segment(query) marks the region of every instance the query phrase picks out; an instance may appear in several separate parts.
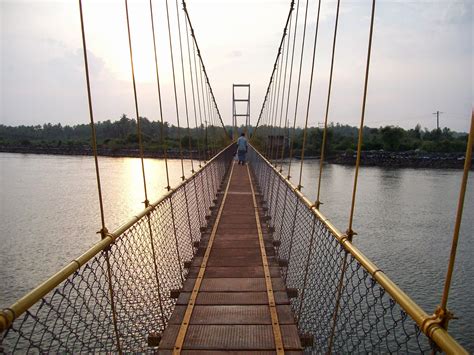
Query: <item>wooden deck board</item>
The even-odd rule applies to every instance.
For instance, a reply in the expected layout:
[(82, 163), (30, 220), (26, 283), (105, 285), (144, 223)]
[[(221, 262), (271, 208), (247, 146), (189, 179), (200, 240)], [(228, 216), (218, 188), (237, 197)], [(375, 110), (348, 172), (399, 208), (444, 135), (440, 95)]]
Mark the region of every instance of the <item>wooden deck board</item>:
[[(271, 325), (214, 325), (190, 325), (184, 343), (183, 350), (225, 350), (229, 351), (248, 350), (275, 350), (273, 334)], [(296, 326), (292, 325), (281, 325), (282, 337), (285, 350), (300, 350), (301, 348)], [(180, 325), (169, 325), (164, 333), (163, 337), (160, 344), (160, 349), (173, 349), (175, 341)]]
[[(198, 305), (259, 305), (261, 304), (268, 305), (268, 300), (266, 292), (200, 292), (195, 303)], [(280, 292), (274, 292), (276, 305), (289, 304), (289, 300), (286, 292)], [(187, 305), (190, 296), (190, 292), (182, 292), (178, 298), (177, 305)]]
[[(222, 266), (214, 266), (216, 267), (209, 266), (206, 268), (205, 277), (208, 278), (230, 278), (234, 277), (239, 278), (248, 278), (257, 277), (261, 278), (264, 277), (263, 267), (259, 265), (257, 266), (240, 266), (236, 267)], [(198, 273), (199, 269), (198, 267), (193, 267), (189, 270), (188, 277), (191, 278), (196, 278)], [(272, 277), (280, 277), (280, 272), (279, 268), (275, 267), (271, 267), (270, 272)]]
[[(246, 166), (235, 165), (212, 245), (204, 274), (189, 320), (181, 350), (183, 354), (223, 353), (244, 354), (276, 354), (274, 325), (272, 321), (266, 284), (252, 194)], [(267, 257), (279, 328), (286, 353), (301, 353), (302, 348), (284, 283), (281, 277), (271, 240), (272, 236), (266, 229), (261, 217), (263, 212), (262, 208), (257, 208), (260, 212), (260, 221), (263, 231), (263, 244)], [(174, 347), (200, 269), (202, 265), (204, 252), (211, 235), (208, 229), (204, 234), (199, 246), (201, 254), (192, 261), (189, 272), (168, 325), (162, 336), (159, 348), (160, 353), (169, 354)], [(216, 221), (216, 208), (210, 221)]]

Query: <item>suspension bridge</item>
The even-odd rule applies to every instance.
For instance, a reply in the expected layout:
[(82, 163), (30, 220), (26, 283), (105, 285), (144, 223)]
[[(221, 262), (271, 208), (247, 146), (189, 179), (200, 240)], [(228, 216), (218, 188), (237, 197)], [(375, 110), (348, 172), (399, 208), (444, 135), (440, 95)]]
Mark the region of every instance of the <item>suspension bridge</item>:
[[(345, 233), (333, 225), (320, 209), (324, 164), (320, 163), (316, 201), (311, 201), (304, 195), (301, 181), (316, 53), (321, 0), (317, 2), (318, 10), (314, 35), (309, 89), (303, 106), (301, 83), (304, 48), (307, 41), (308, 1), (291, 1), (266, 93), (256, 124), (251, 126), (249, 108), (245, 113), (247, 133), (251, 136), (245, 166), (234, 163), (236, 128), (232, 137), (224, 125), (185, 2), (175, 2), (178, 28), (179, 60), (176, 66), (170, 21), (169, 3), (165, 1), (168, 33), (160, 35), (168, 39), (173, 78), (173, 91), (179, 135), (193, 126), (200, 129), (197, 151), (192, 149), (189, 135), (191, 173), (187, 178), (184, 170), (182, 138), (178, 137), (183, 182), (172, 189), (168, 175), (166, 138), (162, 128), (161, 137), (166, 168), (167, 194), (155, 202), (149, 200), (143, 155), (138, 98), (135, 82), (133, 53), (127, 0), (125, 4), (138, 139), (140, 150), (145, 209), (114, 231), (108, 231), (103, 203), (86, 40), (82, 4), (79, 0), (82, 40), (101, 225), (101, 240), (37, 287), (0, 313), (0, 350), (6, 353), (95, 352), (219, 353), (224, 351), (248, 353), (467, 353), (448, 332), (449, 320), (454, 317), (447, 307), (468, 175), (472, 158), (473, 128), (471, 124), (451, 250), (442, 298), (436, 310), (424, 311), (353, 244), (353, 226), (369, 75), (375, 4), (372, 0), (357, 156), (348, 225)], [(324, 163), (340, 4), (338, 0), (333, 33), (331, 64), (320, 160)], [(299, 165), (295, 167), (294, 131), (299, 108), (303, 110), (305, 126)], [(162, 124), (163, 118), (152, 0), (149, 5), (155, 59), (156, 81)], [(295, 60), (297, 28), (303, 29), (300, 61)], [(292, 170), (300, 168), (300, 178), (295, 186), (291, 181)], [(237, 126), (238, 113), (233, 106), (233, 125)], [(184, 97), (184, 107), (179, 106), (178, 93)], [(250, 87), (244, 101), (250, 106)], [(180, 70), (182, 82), (179, 86), (176, 73)], [(291, 99), (295, 110), (289, 113)]]

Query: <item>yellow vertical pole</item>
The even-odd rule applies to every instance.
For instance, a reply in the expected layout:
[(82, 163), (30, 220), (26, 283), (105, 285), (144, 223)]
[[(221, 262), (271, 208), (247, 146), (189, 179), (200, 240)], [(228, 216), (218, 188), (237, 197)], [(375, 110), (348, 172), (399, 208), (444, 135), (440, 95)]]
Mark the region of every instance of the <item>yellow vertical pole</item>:
[[(87, 48), (85, 34), (82, 0), (78, 0), (79, 6), (81, 29), (84, 61), (86, 78), (89, 111), (92, 141), (94, 156), (99, 202), (102, 229), (101, 227), (100, 233), (102, 238), (105, 238), (108, 234), (107, 228), (105, 226), (105, 215), (104, 211), (101, 187), (100, 174), (98, 161), (97, 144), (96, 134), (92, 103), (88, 63)], [(118, 329), (116, 309), (114, 299), (114, 294), (112, 284), (112, 276), (109, 257), (109, 252), (110, 248), (105, 249), (105, 257), (107, 266), (108, 284), (111, 306), (114, 330), (117, 348), (118, 353), (122, 353), (119, 333)]]
[(454, 230), (450, 255), (444, 288), (440, 305), (437, 312), (439, 316), (443, 319), (444, 326), (447, 327), (450, 316), (447, 310), (447, 304), (454, 267), (455, 262), (460, 229), (462, 220), (463, 210), (468, 178), (470, 167), (471, 169), (472, 154), (474, 137), (474, 110), (471, 116), (470, 130), (467, 143), (464, 167), (463, 175), (461, 184)]
[[(357, 155), (354, 180), (352, 197), (348, 228), (346, 232), (346, 237), (351, 243), (354, 233), (352, 227), (355, 208), (356, 195), (358, 180), (358, 175), (360, 164), (361, 151), (366, 104), (369, 74), (373, 33), (375, 10), (375, 0), (372, 1), (371, 18), (367, 54), (364, 85), (359, 133), (358, 140)], [(337, 293), (336, 304), (333, 316), (333, 321), (328, 349), (328, 353), (332, 352), (337, 321), (341, 298), (344, 286), (344, 279), (348, 263), (347, 261), (348, 253), (346, 249), (344, 256), (340, 278)], [(334, 40), (334, 47), (336, 37), (338, 16), (339, 14), (339, 6), (340, 0), (338, 0), (335, 31)], [(317, 204), (321, 203), (317, 197)], [(319, 186), (318, 188), (318, 195), (319, 195)]]

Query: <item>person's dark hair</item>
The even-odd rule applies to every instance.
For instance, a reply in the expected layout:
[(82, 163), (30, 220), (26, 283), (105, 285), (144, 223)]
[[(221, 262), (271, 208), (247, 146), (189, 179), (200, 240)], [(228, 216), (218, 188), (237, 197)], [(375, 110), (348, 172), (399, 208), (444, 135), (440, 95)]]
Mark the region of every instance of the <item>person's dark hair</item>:
[(245, 133), (243, 132), (242, 131), (241, 136), (245, 136)]

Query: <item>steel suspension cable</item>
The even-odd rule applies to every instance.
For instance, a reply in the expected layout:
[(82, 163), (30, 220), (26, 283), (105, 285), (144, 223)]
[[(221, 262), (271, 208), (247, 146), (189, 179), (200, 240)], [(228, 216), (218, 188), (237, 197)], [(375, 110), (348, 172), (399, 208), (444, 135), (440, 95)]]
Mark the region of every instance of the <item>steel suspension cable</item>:
[[(192, 153), (191, 140), (189, 121), (189, 115), (187, 98), (185, 73), (181, 33), (180, 19), (179, 12), (178, 0), (175, 0), (176, 8), (176, 13), (178, 28), (178, 33), (180, 53), (181, 64), (182, 74), (183, 88), (185, 107), (186, 119), (187, 125), (189, 154), (191, 162), (192, 172), (194, 172), (193, 157)], [(194, 257), (194, 252), (192, 236), (191, 218), (190, 216), (188, 198), (188, 194), (186, 189), (184, 189), (184, 193), (186, 209), (186, 213), (189, 236), (190, 245), (192, 253)], [(182, 181), (186, 180), (183, 172)], [(180, 130), (178, 120), (178, 131)]]
[[(286, 108), (285, 121), (286, 121), (285, 125), (289, 127), (289, 123), (288, 116), (290, 95), (291, 91), (291, 87), (293, 68), (295, 50), (297, 30), (298, 26), (299, 13), (300, 1), (298, 0), (297, 5), (295, 20), (294, 32), (293, 39), (292, 52), (290, 70), (289, 79), (288, 94)], [(283, 206), (287, 207), (286, 206), (288, 199), (288, 189), (285, 189), (285, 195), (284, 199)], [(283, 220), (288, 209), (284, 207), (282, 210), (281, 220)], [(283, 224), (281, 222), (279, 231), (280, 239), (283, 232)], [(282, 149), (282, 153), (281, 162), (283, 159), (284, 149)], [(293, 129), (293, 135), (294, 137), (295, 126)], [(288, 174), (287, 178), (289, 181), (290, 177)], [(291, 237), (290, 245), (292, 245), (292, 239)], [(293, 223), (295, 220), (295, 216), (294, 214)], [(288, 129), (288, 138), (290, 133)], [(295, 212), (298, 210), (295, 208)]]
[[(157, 290), (158, 300), (162, 322), (165, 325), (166, 321), (162, 301), (162, 296), (160, 287), (161, 283), (159, 275), (159, 269), (157, 261), (158, 259), (156, 253), (154, 240), (153, 235), (154, 235), (153, 230), (151, 223), (151, 219), (149, 213), (147, 216), (147, 221), (150, 239), (151, 248), (153, 257), (153, 262), (155, 274), (155, 278), (157, 283)], [(159, 106), (161, 118), (161, 129), (163, 125), (162, 109), (161, 106), (161, 92), (160, 88), (157, 55), (155, 35), (154, 24), (153, 11), (152, 0), (149, 1), (151, 25), (153, 44), (154, 49), (155, 69), (157, 81), (157, 86)], [(169, 192), (169, 181), (168, 166), (166, 150), (164, 148), (165, 171), (166, 169), (167, 188)]]
[(357, 150), (357, 154), (355, 170), (353, 189), (351, 205), (349, 220), (349, 225), (346, 233), (350, 241), (352, 241), (353, 232), (352, 228), (353, 224), (353, 219), (355, 208), (356, 194), (357, 190), (358, 176), (360, 164), (361, 156), (361, 152), (363, 137), (363, 131), (365, 116), (367, 95), (368, 83), (370, 64), (372, 43), (373, 33), (374, 19), (375, 9), (375, 0), (373, 0), (372, 5), (371, 21), (370, 26), (369, 38), (367, 54), (367, 58), (365, 75), (364, 90), (363, 94), (361, 115), (359, 131)]
[[(285, 54), (286, 54), (285, 63), (284, 76), (284, 80), (282, 94), (281, 99), (280, 118), (279, 122), (280, 132), (283, 138), (282, 147), (281, 145), (282, 152), (280, 162), (280, 170), (281, 166), (285, 147), (285, 138), (284, 140), (286, 129), (286, 119), (285, 122), (285, 126), (282, 131), (282, 127), (283, 111), (284, 105), (285, 91), (287, 79), (287, 70), (288, 66), (289, 52), (291, 38), (292, 20), (292, 16), (290, 19), (288, 33), (287, 48)], [(276, 155), (276, 160), (280, 155), (278, 149)], [(278, 161), (275, 166), (277, 169)]]
[(453, 274), (459, 236), (463, 212), (464, 202), (467, 186), (469, 171), (471, 167), (473, 146), (474, 142), (474, 111), (471, 115), (470, 131), (466, 148), (465, 160), (462, 180), (460, 190), (455, 223), (450, 254), (444, 287), (440, 305), (437, 310), (437, 314), (441, 319), (444, 327), (447, 329), (448, 323), (452, 315), (447, 309), (448, 298)]
[(171, 34), (171, 26), (170, 22), (169, 9), (168, 0), (165, 0), (166, 8), (166, 13), (168, 29), (169, 44), (170, 50), (170, 54), (172, 69), (173, 84), (174, 94), (175, 106), (177, 121), (177, 134), (179, 150), (181, 166), (181, 170), (182, 174), (181, 178), (184, 182), (185, 177), (184, 168), (182, 148), (180, 129), (180, 123), (179, 114), (178, 101), (177, 90), (175, 70), (174, 61), (173, 48)]
[(210, 142), (211, 157), (212, 156), (214, 156), (215, 138), (213, 135), (213, 123), (212, 108), (210, 104), (209, 91), (210, 90), (206, 90), (206, 102), (207, 108), (208, 130), (208, 134)]
[[(189, 35), (188, 24), (186, 20), (185, 22), (186, 36), (187, 41), (188, 57), (190, 76), (191, 86), (192, 98), (194, 114), (194, 118), (196, 133), (198, 138), (196, 142), (198, 153), (198, 161), (201, 157), (200, 150), (199, 137), (198, 133), (199, 131), (197, 119), (197, 113), (196, 102), (194, 85), (194, 81), (192, 65), (191, 58), (191, 52), (189, 42)], [(199, 160), (199, 167), (201, 166), (201, 162)]]
[(183, 50), (181, 34), (181, 29), (179, 11), (178, 0), (175, 0), (177, 17), (178, 31), (179, 42), (180, 54), (182, 73), (183, 88), (185, 108), (186, 119), (187, 125), (189, 153), (190, 158), (191, 162), (192, 173), (194, 171), (193, 156), (192, 154), (191, 137), (189, 121), (189, 115), (187, 95), (186, 86), (185, 72), (184, 65)]
[[(355, 208), (355, 202), (359, 167), (363, 133), (363, 127), (365, 116), (367, 93), (370, 63), (372, 42), (375, 10), (375, 0), (372, 1), (371, 19), (368, 44), (366, 68), (365, 72), (364, 89), (363, 97), (358, 141), (358, 145), (356, 165), (352, 198), (349, 222), (349, 226), (346, 232), (346, 237), (349, 242), (352, 242), (353, 235), (355, 234), (352, 228), (353, 216)], [(331, 333), (328, 345), (328, 353), (331, 353), (334, 342), (337, 321), (344, 284), (344, 279), (346, 271), (348, 267), (347, 259), (349, 254), (347, 249), (344, 254), (340, 276), (337, 289), (336, 302), (332, 322)], [(334, 52), (339, 11), (340, 0), (338, 0), (333, 49), (333, 54)], [(331, 72), (332, 70), (332, 63), (331, 65)]]
[(266, 155), (267, 159), (271, 160), (270, 153), (270, 145), (271, 147), (272, 143), (270, 140), (271, 135), (273, 130), (273, 113), (275, 104), (275, 100), (277, 88), (278, 72), (279, 72), (278, 63), (277, 64), (276, 73), (273, 83), (272, 81), (272, 86), (270, 98), (270, 103), (268, 108), (267, 117), (268, 122), (267, 124), (266, 145)]
[[(199, 71), (200, 75), (201, 92), (202, 96), (202, 105), (204, 118), (205, 138), (206, 156), (206, 160), (209, 160), (209, 156), (208, 125), (208, 113), (206, 105), (206, 99), (205, 94), (203, 77), (203, 73), (202, 66)], [(199, 49), (198, 51), (198, 57), (199, 55)]]
[[(319, 25), (320, 16), (321, 0), (319, 0), (318, 3), (316, 24), (314, 42), (312, 57), (312, 62), (308, 95), (304, 132), (302, 148), (300, 170), (299, 181), (298, 186), (301, 186), (303, 170), (305, 148), (306, 142), (308, 121), (311, 98), (316, 53)], [(315, 231), (316, 222), (316, 218), (313, 218), (311, 231), (310, 238), (309, 248), (308, 253), (306, 259), (306, 266), (304, 272), (303, 283), (301, 295), (301, 299), (298, 310), (297, 315), (298, 322), (301, 318), (301, 315), (303, 304), (305, 300), (306, 290), (307, 285), (310, 261), (311, 255), (311, 251), (313, 246)]]
[[(283, 115), (283, 109), (284, 105), (285, 91), (287, 76), (287, 71), (289, 55), (291, 36), (292, 24), (293, 16), (291, 16), (288, 31), (288, 36), (286, 52), (285, 64), (284, 77), (284, 81), (281, 100), (280, 119), (279, 123), (280, 131)], [(285, 127), (282, 132), (283, 140), (281, 148), (282, 151), (280, 161), (280, 168), (279, 172), (282, 173), (282, 165), (283, 157), (285, 149), (285, 141), (284, 137), (286, 132), (287, 121), (285, 118)], [(280, 192), (281, 186), (283, 182), (280, 178), (278, 180), (276, 196), (280, 196)], [(288, 189), (285, 189), (285, 195), (283, 205), (286, 207)], [(282, 208), (281, 220), (283, 218), (286, 208)], [(280, 236), (283, 228), (283, 223), (281, 223), (279, 232)], [(277, 161), (279, 154), (278, 149), (277, 151), (276, 159)], [(278, 161), (275, 165), (275, 169), (278, 169)], [(277, 255), (279, 258), (279, 247), (277, 250)], [(277, 205), (277, 198), (275, 198), (275, 205)], [(272, 185), (272, 192), (274, 188), (274, 184)], [(297, 5), (299, 7), (299, 0)], [(274, 214), (277, 215), (277, 212)], [(295, 31), (296, 33), (296, 26)]]
[[(291, 168), (293, 156), (295, 135), (296, 129), (296, 124), (298, 109), (299, 98), (301, 82), (302, 66), (303, 66), (304, 52), (305, 42), (307, 23), (307, 17), (309, 4), (309, 0), (307, 0), (306, 3), (304, 21), (303, 28), (302, 41), (300, 61), (296, 95), (295, 101), (295, 105), (293, 125), (293, 138), (291, 142), (290, 151), (289, 163), (288, 168), (288, 178), (292, 177), (291, 176)], [(301, 189), (301, 185), (298, 185), (297, 188), (299, 190)]]
[[(273, 113), (274, 118), (273, 120), (274, 124), (274, 128), (272, 132), (273, 140), (271, 148), (270, 159), (271, 162), (274, 163), (272, 160), (274, 159), (274, 152), (276, 133), (275, 135), (276, 130), (278, 113), (279, 103), (280, 105), (279, 97), (280, 99), (281, 83), (281, 78), (283, 70), (284, 52), (285, 47), (283, 44), (282, 49), (282, 54), (280, 57), (280, 64), (278, 69), (279, 73), (278, 74), (277, 79), (276, 102), (275, 109)], [(285, 43), (286, 38), (285, 36), (284, 45)]]
[[(202, 119), (201, 100), (200, 95), (200, 77), (198, 74), (196, 55), (196, 49), (194, 40), (192, 44), (193, 48), (193, 56), (194, 70), (196, 81), (196, 91), (198, 98), (197, 98), (199, 113), (199, 119), (200, 125), (198, 131), (200, 135), (199, 141), (202, 139), (202, 160), (203, 164), (206, 164), (207, 156), (207, 146), (205, 138), (205, 134), (204, 127)], [(209, 204), (212, 200), (211, 191), (208, 183), (204, 183), (203, 179), (200, 179), (201, 183), (201, 187), (204, 192), (204, 199), (208, 198)], [(202, 167), (200, 163), (199, 165), (200, 169)], [(205, 226), (206, 221), (203, 221)], [(207, 190), (207, 195), (205, 192)]]
[[(272, 124), (274, 124), (272, 131), (272, 142), (269, 161), (276, 166), (276, 157), (274, 160), (274, 148), (276, 144), (276, 138), (279, 137), (275, 132), (277, 131), (277, 123), (279, 102), (281, 87), (281, 77), (283, 70), (283, 62), (285, 57), (283, 52), (280, 58), (277, 79), (276, 100), (276, 104), (275, 109), (273, 113), (273, 117)], [(269, 202), (270, 207), (272, 206), (274, 197), (279, 195), (274, 193), (279, 191), (275, 191), (275, 180), (278, 180), (278, 185), (280, 185), (280, 181), (277, 176), (272, 173), (272, 178), (271, 182)], [(282, 49), (284, 52), (285, 47), (283, 44)], [(278, 129), (280, 128), (278, 125)], [(291, 18), (290, 23), (291, 25)]]
[(221, 124), (226, 135), (230, 140), (230, 138), (226, 129), (219, 110), (210, 82), (204, 63), (203, 59), (201, 55), (194, 29), (192, 25), (185, 0), (183, 0), (182, 3), (184, 12), (190, 28), (192, 38), (197, 50), (197, 54), (200, 60), (203, 72), (206, 79), (207, 84), (208, 84), (213, 104), (215, 108)]
[[(189, 33), (187, 21), (184, 21), (185, 27), (186, 39), (188, 58), (189, 70), (190, 76), (192, 97), (195, 127), (196, 135), (197, 137), (196, 142), (197, 154), (199, 169), (201, 166), (201, 156), (199, 140), (199, 130), (197, 120), (197, 116), (196, 101), (194, 87), (194, 80), (192, 67), (191, 56), (191, 52), (189, 42)], [(199, 224), (200, 228), (204, 226), (203, 219), (202, 221), (201, 216), (205, 218), (206, 211), (202, 209), (205, 207), (199, 202), (198, 186), (195, 179), (193, 179), (193, 183), (196, 206), (198, 212)], [(188, 124), (188, 133), (191, 138), (190, 129)], [(192, 164), (192, 173), (195, 173), (194, 167)], [(200, 187), (204, 192), (204, 188), (201, 183)], [(193, 256), (194, 254), (194, 247), (193, 250)]]
[[(88, 103), (91, 132), (91, 138), (93, 150), (97, 185), (98, 191), (99, 203), (101, 222), (101, 228), (100, 232), (102, 239), (106, 238), (108, 231), (105, 225), (105, 215), (103, 203), (100, 174), (100, 170), (98, 161), (97, 144), (96, 131), (94, 119), (92, 100), (88, 61), (87, 48), (85, 34), (84, 17), (83, 15), (82, 0), (78, 0), (79, 6), (81, 29), (82, 40), (84, 61), (86, 80)], [(109, 252), (108, 248), (105, 252), (106, 258), (108, 287), (112, 314), (112, 318), (116, 344), (117, 346), (117, 350), (121, 355), (122, 353), (120, 338), (118, 329), (117, 316), (114, 293), (112, 282), (112, 277), (109, 256)]]
[(128, 0), (125, 0), (126, 19), (128, 36), (129, 51), (130, 59), (132, 80), (134, 97), (135, 110), (137, 122), (137, 132), (141, 165), (144, 190), (145, 200), (145, 207), (148, 207), (149, 203), (147, 192), (146, 180), (144, 163), (143, 154), (143, 148), (141, 130), (141, 119), (139, 115), (138, 97), (137, 94), (134, 66), (132, 46), (131, 37), (130, 24), (129, 19)]
[(205, 164), (207, 159), (206, 152), (207, 148), (205, 144), (204, 135), (204, 129), (202, 117), (201, 102), (200, 91), (199, 90), (200, 85), (200, 81), (198, 73), (196, 57), (196, 51), (195, 44), (193, 41), (193, 54), (194, 68), (196, 80), (196, 91), (198, 98), (197, 100), (198, 104), (199, 114), (200, 126), (201, 138), (203, 141), (203, 150), (202, 148), (203, 153), (202, 160)]
[[(286, 107), (285, 118), (285, 124), (288, 128), (288, 138), (290, 138), (290, 123), (288, 119), (289, 107), (290, 98), (291, 94), (291, 88), (293, 72), (293, 68), (295, 52), (296, 42), (296, 38), (298, 25), (299, 13), (299, 8), (300, 0), (298, 0), (297, 5), (295, 22), (293, 38), (291, 60), (289, 78), (288, 91)], [(284, 150), (282, 150), (281, 162), (282, 160), (283, 162), (284, 154)], [(282, 169), (282, 163), (281, 165), (281, 171)], [(290, 178), (289, 176), (288, 179)]]
[(330, 103), (331, 93), (333, 74), (335, 53), (336, 45), (337, 33), (339, 14), (339, 8), (340, 4), (339, 0), (338, 0), (336, 14), (333, 39), (331, 60), (330, 73), (326, 106), (325, 114), (324, 127), (322, 142), (321, 147), (321, 151), (318, 182), (317, 192), (315, 204), (316, 209), (319, 209), (320, 205), (322, 204), (320, 199), (321, 183), (322, 179), (323, 167), (325, 155), (325, 150), (327, 137), (328, 119)]
[(166, 178), (167, 184), (166, 188), (169, 192), (171, 188), (170, 183), (169, 172), (167, 150), (167, 146), (166, 142), (164, 138), (164, 123), (162, 103), (160, 81), (158, 64), (156, 43), (154, 21), (152, 0), (149, 0), (151, 20), (152, 32), (155, 65), (155, 69), (157, 85), (158, 102), (159, 106), (160, 122), (160, 139), (163, 150), (163, 153), (165, 165)]
[(306, 144), (308, 123), (309, 114), (311, 99), (312, 90), (314, 74), (314, 70), (316, 54), (317, 44), (319, 25), (320, 14), (321, 0), (319, 0), (318, 3), (317, 15), (314, 42), (312, 57), (312, 63), (311, 70), (309, 87), (307, 104), (306, 111), (305, 124), (303, 134), (303, 140), (301, 154), (301, 158), (299, 178), (298, 186), (301, 186), (303, 169), (305, 148)]
[(98, 159), (97, 144), (96, 131), (94, 119), (92, 99), (90, 82), (88, 60), (86, 41), (85, 34), (84, 22), (82, 4), (82, 0), (79, 0), (80, 19), (82, 36), (83, 52), (85, 71), (89, 112), (91, 132), (91, 141), (93, 150), (96, 176), (96, 180), (98, 191), (100, 214), (102, 230), (106, 230), (105, 223), (105, 214), (104, 210), (102, 192), (100, 175), (100, 171)]
[[(292, 0), (290, 4), (290, 8), (286, 21), (282, 37), (280, 41), (280, 44), (278, 48), (277, 56), (274, 63), (273, 68), (267, 88), (266, 92), (262, 105), (258, 119), (254, 130), (252, 136), (255, 135), (256, 132), (259, 126), (262, 115), (264, 111), (270, 90), (270, 87), (272, 83), (275, 73), (280, 54), (281, 54), (281, 50), (285, 36), (287, 35), (287, 30), (291, 16), (292, 13), (294, 9), (294, 0)], [(299, 4), (299, 0), (298, 0), (298, 4)]]
[[(276, 79), (276, 77), (272, 83), (272, 84), (270, 92), (269, 104), (266, 110), (265, 125), (265, 130), (266, 132), (264, 136), (265, 144), (265, 154), (267, 159), (269, 159), (269, 144), (270, 146), (269, 137), (271, 132), (272, 122), (272, 111), (274, 104), (274, 100), (276, 89), (275, 83)], [(277, 65), (277, 69), (276, 74), (278, 70), (278, 66)]]
[[(173, 50), (171, 34), (171, 26), (170, 21), (168, 0), (165, 0), (166, 8), (166, 13), (168, 29), (168, 34), (170, 51), (170, 55), (172, 67), (173, 86), (174, 92), (175, 105), (177, 120), (177, 134), (179, 150), (182, 176), (180, 177), (184, 182), (185, 178), (183, 158), (181, 139), (179, 115), (178, 101), (176, 80), (174, 62)], [(181, 256), (179, 251), (179, 247), (177, 231), (174, 210), (173, 201), (171, 198), (170, 204), (172, 224), (175, 242), (176, 252), (177, 254), (180, 273), (181, 282), (184, 283), (184, 277), (183, 273)]]

